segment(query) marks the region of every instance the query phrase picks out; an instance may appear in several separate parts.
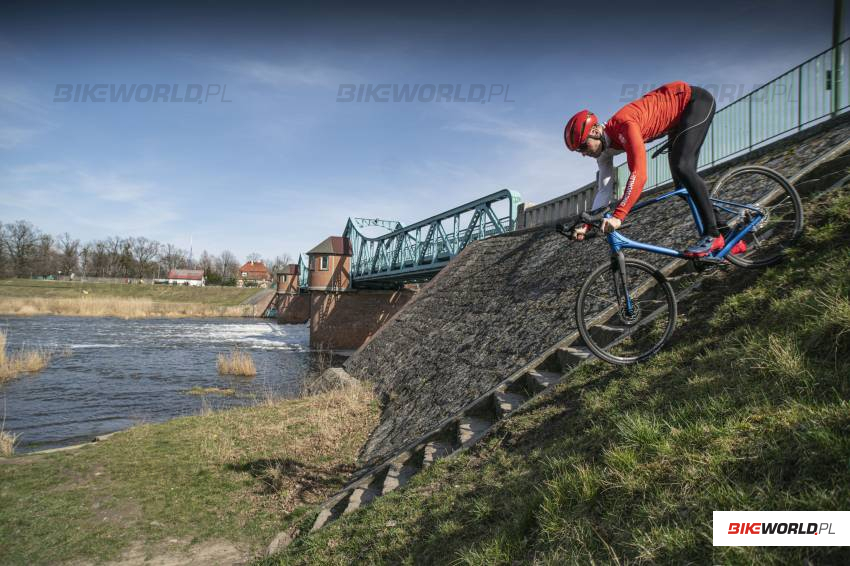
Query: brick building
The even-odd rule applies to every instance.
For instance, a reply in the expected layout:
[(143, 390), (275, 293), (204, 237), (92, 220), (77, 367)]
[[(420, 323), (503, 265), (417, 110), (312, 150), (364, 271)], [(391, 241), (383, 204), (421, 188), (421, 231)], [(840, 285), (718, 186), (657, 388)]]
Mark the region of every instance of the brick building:
[(272, 281), (272, 276), (265, 264), (261, 261), (249, 261), (242, 265), (238, 271), (237, 286), (249, 286), (268, 287)]
[(341, 291), (350, 289), (351, 246), (350, 239), (338, 236), (331, 236), (306, 253), (309, 259), (309, 279), (308, 286), (310, 290)]

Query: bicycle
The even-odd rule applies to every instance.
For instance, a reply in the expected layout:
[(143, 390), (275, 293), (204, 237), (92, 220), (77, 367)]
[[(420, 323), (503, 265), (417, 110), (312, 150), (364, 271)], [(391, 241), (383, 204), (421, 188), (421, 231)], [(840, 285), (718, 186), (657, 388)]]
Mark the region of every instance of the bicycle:
[[(690, 259), (678, 250), (633, 240), (620, 233), (626, 225), (606, 236), (611, 252), (610, 261), (596, 269), (583, 283), (576, 301), (576, 316), (579, 333), (590, 351), (598, 357), (612, 364), (625, 365), (641, 362), (655, 355), (671, 338), (676, 325), (677, 302), (672, 285), (664, 274), (648, 262), (624, 256), (623, 251), (629, 248), (681, 259)], [(726, 243), (724, 249), (694, 261), (697, 268), (727, 262), (746, 268), (765, 267), (780, 262), (786, 248), (802, 234), (804, 218), (800, 198), (793, 186), (775, 170), (759, 166), (744, 166), (731, 171), (719, 180), (711, 192), (710, 198)], [(687, 203), (698, 232), (702, 236), (703, 226), (694, 202), (684, 188), (679, 187), (665, 194), (640, 202), (633, 207), (634, 212), (675, 197), (683, 198)], [(603, 218), (609, 216), (607, 209), (582, 213), (580, 222), (599, 229)], [(747, 252), (731, 256), (730, 251), (740, 241), (747, 243)]]

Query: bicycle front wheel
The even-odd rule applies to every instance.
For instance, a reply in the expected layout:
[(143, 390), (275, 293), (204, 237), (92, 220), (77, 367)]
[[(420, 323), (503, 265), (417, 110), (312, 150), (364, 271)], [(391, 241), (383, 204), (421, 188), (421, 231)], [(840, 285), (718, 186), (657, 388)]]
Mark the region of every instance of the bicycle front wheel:
[[(744, 166), (732, 170), (719, 180), (712, 191), (711, 197), (720, 201), (756, 206), (765, 218), (742, 239), (747, 245), (746, 253), (726, 256), (730, 262), (741, 267), (765, 267), (778, 263), (783, 258), (785, 249), (794, 243), (802, 233), (804, 220), (802, 204), (796, 190), (781, 174), (767, 167), (755, 166)], [(715, 201), (714, 205), (719, 229), (727, 225), (729, 233), (746, 225), (755, 217), (753, 212)]]
[[(625, 259), (626, 273), (624, 278), (615, 260), (601, 266), (588, 277), (578, 295), (576, 306), (577, 325), (582, 338), (589, 349), (598, 357), (612, 364), (626, 365), (644, 361), (658, 352), (671, 337), (675, 327), (677, 306), (673, 289), (666, 277), (652, 265), (636, 259)], [(626, 297), (631, 299), (631, 309), (628, 308)]]

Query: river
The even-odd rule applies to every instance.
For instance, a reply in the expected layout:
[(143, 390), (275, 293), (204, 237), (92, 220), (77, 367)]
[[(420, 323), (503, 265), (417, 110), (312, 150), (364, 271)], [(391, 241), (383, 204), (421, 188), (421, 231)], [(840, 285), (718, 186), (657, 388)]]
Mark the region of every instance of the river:
[[(298, 394), (302, 380), (309, 371), (327, 363), (329, 356), (309, 350), (309, 331), (307, 325), (281, 325), (261, 319), (158, 319), (125, 320), (112, 318), (41, 317), (2, 317), (0, 327), (8, 333), (7, 352), (13, 352), (22, 346), (47, 348), (55, 353), (47, 368), (36, 374), (25, 374), (0, 386), (0, 423), (5, 418), (4, 430), (20, 435), (16, 452), (28, 452), (89, 441), (95, 436), (125, 429), (138, 423), (163, 421), (179, 416), (197, 414), (205, 407), (216, 409), (252, 404), (269, 396), (290, 397)], [(229, 352), (234, 346), (251, 353), (257, 369), (257, 376), (252, 378), (217, 375), (216, 354)], [(192, 388), (233, 389), (234, 395), (190, 395)], [(338, 365), (342, 358), (335, 356), (333, 362)]]

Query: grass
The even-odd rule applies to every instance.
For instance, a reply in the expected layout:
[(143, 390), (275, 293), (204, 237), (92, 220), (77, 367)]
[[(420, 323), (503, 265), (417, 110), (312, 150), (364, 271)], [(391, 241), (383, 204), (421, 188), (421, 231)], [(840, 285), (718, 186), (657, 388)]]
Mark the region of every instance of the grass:
[(23, 373), (35, 373), (45, 368), (51, 360), (51, 353), (42, 349), (26, 349), (22, 348), (18, 351), (11, 354), (7, 353), (7, 335), (5, 331), (0, 330), (0, 383), (7, 381)]
[(250, 353), (236, 348), (227, 354), (219, 353), (217, 359), (217, 365), (218, 373), (224, 375), (231, 375), (253, 377), (257, 373), (255, 365)]
[(808, 227), (803, 240), (783, 265), (755, 273), (726, 267), (707, 276), (697, 298), (683, 302), (679, 327), (670, 346), (646, 364), (618, 369), (599, 362), (582, 366), (546, 396), (534, 400), (506, 420), (475, 449), (426, 469), (400, 489), (310, 535), (298, 538), (283, 554), (261, 561), (265, 564), (553, 564), (834, 564), (850, 562), (850, 549), (839, 547), (713, 547), (711, 538), (712, 510), (847, 510), (850, 504), (850, 355), (850, 186), (808, 204)]
[(136, 318), (157, 317), (165, 318), (184, 317), (254, 316), (254, 306), (239, 304), (257, 293), (257, 289), (129, 284), (118, 284), (38, 281), (12, 279), (0, 281), (0, 314), (23, 316), (46, 315)]
[[(0, 461), (0, 564), (94, 563), (127, 560), (136, 553), (157, 563), (169, 563), (168, 558), (180, 557), (186, 562), (219, 545), (238, 552), (240, 561), (258, 556), (275, 534), (305, 515), (308, 509), (341, 487), (354, 468), (357, 450), (377, 422), (378, 408), (370, 389), (354, 387), (321, 395), (176, 419), (165, 423), (141, 425), (97, 443), (73, 451), (36, 455), (20, 455)], [(205, 555), (208, 563), (228, 562), (223, 556)]]
[(194, 387), (187, 391), (186, 390), (186, 394), (193, 395), (201, 395), (199, 396), (208, 395), (233, 396), (236, 392), (232, 389), (226, 388), (210, 387)]

